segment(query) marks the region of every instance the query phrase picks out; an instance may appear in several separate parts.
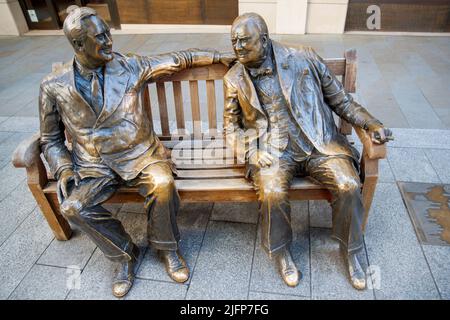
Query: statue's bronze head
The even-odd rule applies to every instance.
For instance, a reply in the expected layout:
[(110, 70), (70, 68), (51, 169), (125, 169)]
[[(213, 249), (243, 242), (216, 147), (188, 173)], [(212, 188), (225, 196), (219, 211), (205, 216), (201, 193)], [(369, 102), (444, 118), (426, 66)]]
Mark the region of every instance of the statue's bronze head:
[(84, 63), (92, 67), (98, 67), (113, 59), (112, 46), (112, 39), (109, 26), (92, 8), (84, 7), (79, 7), (74, 5), (67, 8), (68, 15), (65, 20), (63, 28), (66, 36), (73, 47), (76, 55), (80, 62)]
[(232, 24), (231, 33), (232, 46), (239, 62), (248, 67), (258, 67), (265, 59), (268, 53), (269, 43), (269, 37), (267, 25), (262, 17), (255, 13), (246, 13), (237, 17)]

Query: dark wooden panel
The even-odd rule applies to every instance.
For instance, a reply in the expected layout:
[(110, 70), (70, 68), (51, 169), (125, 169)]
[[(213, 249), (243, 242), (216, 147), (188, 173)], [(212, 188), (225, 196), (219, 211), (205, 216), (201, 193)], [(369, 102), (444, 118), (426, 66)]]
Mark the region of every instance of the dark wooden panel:
[[(450, 1), (436, 0), (427, 1), (421, 0), (413, 0), (373, 1), (368, 2), (363, 0), (354, 0), (349, 3), (347, 15), (345, 31), (395, 31), (418, 32), (450, 32)], [(381, 30), (368, 30), (366, 24), (367, 18), (371, 15), (366, 12), (368, 6), (374, 4), (379, 5), (381, 12)]]
[(211, 24), (224, 25), (231, 24), (234, 19), (238, 14), (238, 0), (229, 0), (225, 1), (219, 0), (173, 0), (169, 1), (165, 0), (136, 0), (132, 2), (125, 0), (117, 0), (121, 23), (128, 24)]

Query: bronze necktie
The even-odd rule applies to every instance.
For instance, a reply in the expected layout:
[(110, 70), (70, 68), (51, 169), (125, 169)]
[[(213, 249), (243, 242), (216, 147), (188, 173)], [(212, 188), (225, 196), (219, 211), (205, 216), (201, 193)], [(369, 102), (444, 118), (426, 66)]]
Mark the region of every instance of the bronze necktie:
[(92, 107), (97, 116), (100, 114), (102, 107), (103, 103), (102, 89), (96, 72), (92, 72), (91, 87), (91, 101)]

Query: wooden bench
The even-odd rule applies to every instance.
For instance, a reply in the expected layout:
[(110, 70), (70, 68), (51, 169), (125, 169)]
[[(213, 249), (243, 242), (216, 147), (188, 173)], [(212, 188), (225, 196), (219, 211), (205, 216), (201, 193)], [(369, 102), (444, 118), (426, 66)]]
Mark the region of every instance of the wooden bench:
[[(177, 149), (173, 154), (180, 174), (176, 178), (176, 185), (182, 201), (191, 202), (245, 202), (256, 201), (256, 195), (250, 183), (244, 179), (244, 165), (236, 162), (235, 155), (230, 156), (223, 153), (223, 140), (212, 140), (208, 138), (211, 132), (220, 132), (218, 122), (222, 121), (222, 115), (216, 113), (216, 99), (215, 82), (222, 79), (227, 70), (222, 64), (187, 70), (161, 80), (156, 83), (158, 105), (159, 117), (151, 116), (153, 125), (161, 128), (160, 140), (170, 149)], [(71, 235), (71, 228), (60, 212), (56, 194), (56, 182), (47, 171), (42, 159), (38, 132), (18, 146), (13, 155), (13, 165), (18, 168), (26, 168), (28, 185), (38, 204), (58, 240), (68, 240)], [(373, 144), (367, 132), (355, 127), (356, 132), (363, 145), (361, 164), (362, 193), (365, 209), (364, 228), (366, 224), (378, 177), (378, 160), (386, 157), (386, 146)], [(356, 50), (345, 51), (344, 58), (325, 59), (328, 66), (337, 76), (342, 76), (342, 81), (347, 92), (354, 93), (356, 76)], [(325, 188), (307, 178), (295, 178), (289, 194), (291, 200), (315, 200), (322, 199), (331, 200), (331, 195)], [(107, 203), (119, 203), (142, 202), (143, 200), (135, 188), (121, 187)], [(189, 81), (190, 105), (193, 127), (186, 135), (187, 120), (185, 122), (182, 89), (182, 81)], [(172, 83), (176, 121), (176, 132), (170, 128), (168, 106), (166, 92), (168, 82)], [(206, 105), (201, 105), (199, 97), (199, 81), (206, 81)], [(148, 85), (143, 92), (143, 105), (152, 113), (150, 92)], [(341, 119), (338, 124), (340, 132), (350, 136), (353, 127)], [(208, 122), (208, 132), (203, 131), (199, 121)], [(179, 152), (180, 142), (178, 138), (183, 138), (181, 145), (185, 152)]]

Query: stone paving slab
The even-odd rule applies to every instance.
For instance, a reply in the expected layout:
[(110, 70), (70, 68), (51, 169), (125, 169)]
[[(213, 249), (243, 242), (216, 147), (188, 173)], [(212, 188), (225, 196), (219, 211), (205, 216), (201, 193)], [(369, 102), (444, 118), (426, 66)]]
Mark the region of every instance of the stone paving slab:
[(232, 222), (250, 223), (255, 224), (258, 222), (259, 213), (258, 204), (257, 202), (243, 203), (239, 203), (225, 202), (223, 203), (215, 203), (214, 206), (211, 217), (211, 220), (219, 221)]
[(331, 207), (329, 202), (325, 200), (310, 200), (309, 203), (310, 227), (327, 228), (332, 228), (332, 212)]
[(394, 140), (389, 142), (389, 147), (396, 148), (396, 147), (413, 148), (438, 149), (450, 149), (450, 130), (427, 129), (413, 128), (394, 128), (393, 130)]
[(450, 252), (450, 246), (445, 246), (423, 245), (422, 247), (433, 276), (442, 299), (450, 300), (450, 282), (449, 278), (450, 272), (450, 266), (449, 262)]
[[(29, 133), (0, 131), (4, 138), (0, 143), (0, 168), (4, 167), (11, 162), (12, 158), (12, 154), (17, 147), (20, 142), (28, 138), (31, 134)], [(25, 171), (24, 169), (21, 171)]]
[(36, 202), (29, 190), (27, 185), (24, 180), (21, 184), (2, 201), (0, 203), (0, 219), (2, 222), (0, 225), (0, 245), (6, 241), (20, 225), (32, 212), (36, 207)]
[(95, 250), (96, 246), (89, 238), (89, 237), (78, 230), (74, 229), (71, 239), (68, 241), (59, 241), (55, 239), (52, 242), (42, 255), (37, 262), (37, 264), (64, 268), (73, 268), (83, 270)]
[[(211, 212), (212, 204), (183, 204), (180, 209), (178, 218), (177, 220), (181, 236), (180, 247), (180, 251), (185, 259), (192, 276), (192, 272), (195, 267), (196, 263), (202, 243), (206, 227), (208, 223), (210, 212)], [(148, 279), (162, 281), (173, 283), (173, 280), (168, 276), (163, 263), (154, 249), (149, 248), (147, 251), (138, 273), (138, 277)], [(192, 278), (191, 276), (186, 284), (189, 284)]]
[(8, 196), (10, 192), (16, 189), (19, 185), (21, 183), (25, 180), (26, 172), (23, 168), (19, 170), (13, 167), (13, 166), (10, 162), (0, 169), (0, 177), (2, 177), (2, 182), (0, 185), (0, 202)]
[(381, 283), (380, 288), (375, 290), (376, 299), (439, 299), (439, 295), (431, 273), (415, 233), (408, 214), (402, 200), (399, 190), (395, 184), (380, 183), (377, 187), (366, 231), (365, 241), (370, 266), (379, 266)]
[(450, 183), (450, 149), (427, 149), (423, 151), (437, 173), (442, 183)]
[(252, 224), (246, 224), (222, 222), (210, 221), (205, 236), (195, 268), (192, 273), (192, 278), (189, 289), (187, 293), (187, 299), (247, 299), (250, 278), (252, 261), (256, 235), (256, 226)]
[(251, 291), (249, 293), (249, 300), (310, 300), (310, 297), (298, 296), (283, 294), (277, 294), (265, 292), (261, 292)]
[(124, 300), (181, 300), (185, 297), (187, 289), (187, 285), (182, 284), (162, 282), (149, 280), (140, 279), (136, 279), (131, 291), (125, 296)]
[[(335, 299), (339, 300), (350, 299), (361, 299), (365, 300), (374, 298), (373, 290), (369, 289), (360, 291), (353, 288), (349, 281), (347, 268), (341, 255), (338, 242), (331, 238), (331, 229), (311, 228), (311, 290), (313, 299)], [(366, 270), (368, 265), (365, 251), (362, 251), (358, 256), (363, 269)]]
[(2, 123), (0, 123), (0, 131), (26, 132), (30, 133), (34, 133), (38, 131), (39, 131), (39, 118), (37, 117), (12, 117), (6, 121)]
[(71, 289), (66, 299), (71, 300), (116, 300), (112, 293), (112, 282), (114, 271), (119, 265), (108, 260), (99, 249), (96, 249), (93, 255), (80, 275), (80, 288)]
[(292, 212), (291, 216), (293, 231), (293, 241), (291, 245), (291, 252), (294, 260), (298, 268), (302, 274), (302, 278), (299, 282), (298, 286), (294, 288), (289, 287), (285, 284), (280, 275), (274, 260), (269, 259), (268, 255), (261, 245), (261, 230), (259, 225), (255, 251), (253, 261), (250, 287), (250, 291), (269, 292), (274, 293), (309, 297), (311, 293), (310, 282), (310, 260), (309, 227), (308, 201), (292, 201)]
[(47, 247), (53, 239), (53, 235), (49, 228), (47, 223), (40, 211), (37, 209), (29, 216), (25, 220), (8, 240), (0, 246), (0, 284), (0, 299), (6, 299), (12, 293), (32, 267), (42, 253)]
[(52, 267), (48, 266), (34, 265), (29, 272), (14, 291), (9, 298), (11, 300), (64, 300), (69, 292), (68, 283), (74, 271), (64, 268)]
[(394, 174), (397, 181), (431, 182), (441, 183), (441, 182), (435, 170), (422, 149), (410, 148), (388, 148), (388, 159)]

